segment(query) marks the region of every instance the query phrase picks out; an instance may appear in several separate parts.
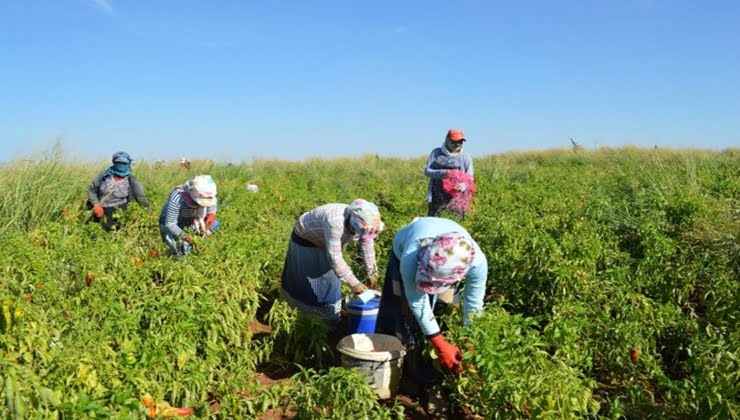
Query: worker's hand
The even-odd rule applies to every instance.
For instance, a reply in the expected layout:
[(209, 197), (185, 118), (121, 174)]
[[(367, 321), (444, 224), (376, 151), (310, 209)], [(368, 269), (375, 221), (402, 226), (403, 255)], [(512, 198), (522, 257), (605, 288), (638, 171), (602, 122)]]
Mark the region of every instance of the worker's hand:
[(443, 334), (440, 334), (435, 336), (430, 340), (436, 352), (439, 359), (440, 365), (444, 370), (452, 372), (459, 373), (462, 369), (461, 363), (462, 359), (462, 353), (458, 347), (445, 341)]
[(206, 215), (205, 220), (205, 226), (207, 231), (209, 231), (216, 220), (216, 214), (214, 213), (210, 213)]
[(192, 238), (188, 235), (186, 235), (182, 237), (182, 240), (185, 242), (192, 243)]
[(102, 206), (98, 203), (97, 203), (93, 205), (92, 211), (95, 217), (99, 218), (103, 217), (104, 213), (104, 210)]
[(367, 288), (363, 283), (359, 283), (358, 285), (352, 288), (352, 290), (355, 294), (359, 294), (367, 290)]
[(377, 273), (372, 273), (368, 278), (368, 285), (370, 289), (378, 290), (377, 289), (378, 285), (377, 278)]

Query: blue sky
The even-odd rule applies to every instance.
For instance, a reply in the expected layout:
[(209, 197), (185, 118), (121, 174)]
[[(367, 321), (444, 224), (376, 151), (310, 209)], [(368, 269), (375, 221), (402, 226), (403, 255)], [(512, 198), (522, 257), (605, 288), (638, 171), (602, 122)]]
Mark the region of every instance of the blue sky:
[(184, 156), (234, 160), (262, 157), (298, 159), (310, 156), (334, 157), (370, 153), (398, 156), (422, 156), (441, 143), (447, 128), (462, 127), (468, 136), (467, 150), (477, 156), (511, 150), (568, 147), (571, 136), (587, 147), (626, 144), (718, 148), (740, 146), (740, 1), (627, 0), (613, 1), (335, 1), (7, 0), (0, 3), (0, 117), (0, 161), (26, 155), (61, 137), (68, 152), (96, 160), (124, 148), (137, 158), (168, 159)]

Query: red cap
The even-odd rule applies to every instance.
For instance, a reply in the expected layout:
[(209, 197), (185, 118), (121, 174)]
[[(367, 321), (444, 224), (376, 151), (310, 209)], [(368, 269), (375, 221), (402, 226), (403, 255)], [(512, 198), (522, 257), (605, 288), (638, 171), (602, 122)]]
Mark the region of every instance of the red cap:
[(454, 142), (462, 141), (466, 141), (465, 136), (463, 130), (459, 129), (450, 129), (447, 134), (447, 139)]

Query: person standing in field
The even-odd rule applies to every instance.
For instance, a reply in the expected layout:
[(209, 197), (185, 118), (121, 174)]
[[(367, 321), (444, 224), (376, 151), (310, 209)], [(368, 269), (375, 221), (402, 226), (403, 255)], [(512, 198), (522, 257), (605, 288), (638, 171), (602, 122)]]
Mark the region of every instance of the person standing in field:
[(429, 156), (424, 173), (430, 180), (426, 198), (428, 205), (428, 216), (437, 217), (446, 210), (458, 217), (464, 217), (464, 206), (460, 207), (454, 205), (454, 198), (449, 191), (445, 191), (443, 180), (452, 170), (457, 170), (472, 178), (473, 174), (473, 161), (469, 154), (463, 152), (463, 146), (466, 141), (464, 133), (461, 129), (450, 129), (447, 133), (443, 145), (434, 149)]
[(348, 284), (354, 293), (362, 293), (367, 287), (359, 280), (343, 257), (343, 247), (350, 242), (358, 240), (367, 276), (371, 287), (375, 287), (377, 269), (374, 246), (374, 239), (384, 228), (377, 205), (362, 199), (356, 199), (350, 204), (327, 204), (302, 214), (294, 224), (282, 275), (281, 286), (281, 293), (288, 304), (305, 313), (318, 315), (332, 326), (339, 322), (341, 305), (341, 286), (343, 282)]
[[(168, 245), (170, 255), (182, 256), (188, 254), (192, 248), (194, 235), (210, 235), (218, 225), (216, 218), (217, 204), (217, 185), (210, 175), (199, 175), (192, 178), (185, 183), (174, 188), (162, 210), (159, 219), (161, 238)], [(193, 228), (191, 233), (186, 232), (184, 228)]]
[(112, 157), (112, 166), (101, 172), (93, 179), (87, 191), (88, 199), (87, 205), (92, 211), (94, 221), (103, 224), (104, 229), (111, 230), (118, 226), (114, 214), (117, 210), (125, 210), (130, 202), (136, 200), (142, 207), (149, 207), (149, 202), (139, 181), (131, 173), (133, 161), (128, 153), (119, 150)]
[(464, 280), (463, 299), (463, 323), (467, 325), (473, 315), (482, 310), (488, 267), (487, 259), (478, 245), (461, 225), (449, 219), (430, 217), (416, 219), (398, 231), (394, 237), (388, 263), (376, 327), (376, 333), (397, 336), (406, 347), (407, 351), (403, 365), (404, 372), (403, 381), (407, 392), (418, 393), (426, 386), (435, 383), (440, 377), (429, 359), (425, 359), (422, 354), (424, 336), (435, 349), (441, 368), (450, 372), (460, 372), (462, 356), (460, 349), (446, 341), (433, 312), (439, 295), (452, 288), (457, 288)]

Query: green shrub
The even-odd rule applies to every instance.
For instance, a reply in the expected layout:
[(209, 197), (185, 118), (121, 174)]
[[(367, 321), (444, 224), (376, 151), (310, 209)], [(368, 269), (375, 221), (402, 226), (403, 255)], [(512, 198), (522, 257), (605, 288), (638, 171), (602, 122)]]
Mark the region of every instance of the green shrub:
[[(72, 162), (57, 148), (44, 155), (0, 165), (0, 302), (8, 302), (9, 314), (0, 318), (0, 417), (24, 412), (28, 418), (141, 417), (141, 395), (149, 393), (157, 400), (195, 409), (194, 417), (207, 418), (215, 404), (221, 417), (254, 417), (281, 401), (289, 385), (262, 389), (255, 375), (259, 365), (278, 356), (310, 366), (330, 366), (334, 360), (321, 321), (297, 316), (274, 305), (272, 336), (255, 338), (249, 328), (267, 296), (275, 296), (293, 223), (302, 212), (327, 202), (346, 202), (361, 196), (379, 204), (387, 229), (377, 238), (377, 259), (382, 272), (396, 230), (427, 210), (423, 199), (428, 181), (422, 174), (424, 159), (366, 158), (296, 162), (267, 161), (233, 164), (194, 161), (190, 171), (171, 163), (138, 162), (134, 169), (153, 205), (150, 210), (133, 205), (120, 217), (122, 228), (110, 234), (91, 222), (85, 204), (88, 182), (109, 163)], [(640, 418), (738, 418), (738, 322), (740, 315), (740, 151), (618, 149), (542, 151), (475, 158), (477, 193), (473, 209), (462, 223), (479, 243), (489, 260), (488, 313), (468, 331), (454, 329), (452, 336), (475, 338), (478, 373), (463, 378), (459, 400), (492, 416), (590, 416), (599, 402), (598, 416)], [(201, 243), (198, 254), (179, 262), (165, 257), (156, 219), (171, 189), (193, 175), (207, 171), (219, 185), (219, 232)], [(354, 243), (347, 247), (348, 262), (362, 272)], [(247, 180), (259, 183), (260, 192), (252, 195), (243, 188)]]
[(404, 419), (403, 408), (399, 405), (395, 404), (390, 407), (381, 406), (378, 402), (372, 387), (367, 383), (367, 379), (355, 370), (350, 368), (335, 367), (328, 370), (325, 374), (319, 373), (311, 369), (304, 369), (293, 377), (294, 384), (292, 389), (288, 392), (288, 400), (286, 407), (290, 410), (294, 410), (297, 419), (348, 419), (352, 418), (361, 419)]
[(470, 327), (463, 329), (457, 328), (449, 334), (465, 349), (469, 345), (474, 351), (464, 351), (463, 375), (448, 377), (448, 385), (453, 391), (453, 396), (458, 404), (488, 418), (524, 417), (551, 418), (585, 416), (597, 414), (600, 405), (592, 395), (596, 382), (586, 378), (577, 370), (547, 352), (548, 347), (536, 327), (538, 320), (509, 314), (498, 305), (489, 305), (482, 316), (476, 318)]

